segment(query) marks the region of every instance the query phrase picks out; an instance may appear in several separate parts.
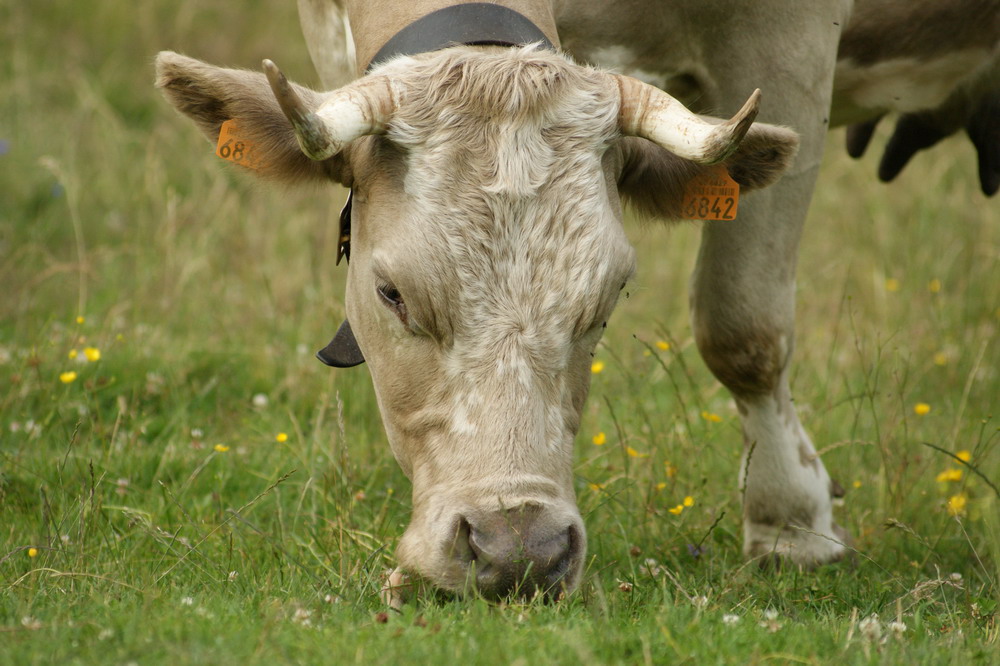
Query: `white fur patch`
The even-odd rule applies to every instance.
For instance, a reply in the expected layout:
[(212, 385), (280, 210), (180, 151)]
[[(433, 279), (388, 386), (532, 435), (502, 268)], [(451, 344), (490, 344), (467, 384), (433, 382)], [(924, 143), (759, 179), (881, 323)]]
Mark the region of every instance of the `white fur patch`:
[(626, 46), (618, 45), (598, 47), (588, 52), (588, 58), (601, 67), (617, 73), (627, 75), (659, 88), (664, 89), (669, 78), (668, 73), (650, 71), (636, 66), (636, 54)]
[(973, 72), (990, 54), (981, 48), (956, 51), (929, 61), (907, 58), (894, 59), (863, 66), (850, 59), (839, 60), (836, 67), (835, 84), (838, 95), (844, 95), (854, 104), (865, 109), (882, 109), (908, 113), (935, 108), (941, 105), (955, 89), (961, 80)]

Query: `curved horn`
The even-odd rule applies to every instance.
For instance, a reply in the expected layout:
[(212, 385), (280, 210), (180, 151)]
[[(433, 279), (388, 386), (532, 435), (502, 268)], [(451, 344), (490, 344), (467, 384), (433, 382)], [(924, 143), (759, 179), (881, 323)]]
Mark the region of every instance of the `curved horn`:
[(690, 111), (677, 100), (665, 92), (631, 77), (611, 74), (616, 80), (620, 93), (619, 122), (623, 135), (638, 136), (648, 139), (679, 156), (703, 164), (714, 164), (722, 161), (735, 151), (753, 122), (759, 110), (760, 90), (755, 90), (743, 107), (733, 118), (720, 124), (710, 123)]
[(298, 142), (304, 154), (315, 160), (324, 160), (338, 153), (348, 143), (364, 135), (384, 133), (396, 106), (388, 79), (384, 76), (364, 78), (329, 94), (317, 110), (309, 110), (291, 84), (271, 60), (263, 60), (263, 67), (272, 91), (282, 110), (294, 128)]

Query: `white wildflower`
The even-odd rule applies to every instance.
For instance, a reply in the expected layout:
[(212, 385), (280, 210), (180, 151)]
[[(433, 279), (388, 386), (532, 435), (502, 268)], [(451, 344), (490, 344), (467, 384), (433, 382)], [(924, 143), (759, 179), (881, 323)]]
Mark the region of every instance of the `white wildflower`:
[(774, 633), (782, 628), (782, 624), (778, 620), (779, 614), (774, 608), (769, 608), (763, 612), (764, 621), (759, 623), (760, 627), (765, 629), (770, 633)]
[(887, 628), (894, 638), (901, 640), (903, 635), (907, 629), (907, 625), (900, 621), (893, 621), (888, 624)]
[(312, 627), (311, 617), (313, 611), (302, 608), (297, 608), (294, 613), (292, 620), (293, 622), (305, 627)]
[(858, 628), (863, 637), (868, 641), (874, 643), (878, 642), (881, 638), (882, 634), (882, 627), (877, 614), (873, 614), (859, 622)]

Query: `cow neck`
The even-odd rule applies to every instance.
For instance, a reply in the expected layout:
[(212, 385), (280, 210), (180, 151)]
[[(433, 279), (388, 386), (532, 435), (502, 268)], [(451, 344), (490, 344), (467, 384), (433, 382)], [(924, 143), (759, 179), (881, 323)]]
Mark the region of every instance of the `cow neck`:
[(432, 12), (413, 22), (398, 32), (386, 42), (371, 60), (365, 71), (370, 72), (375, 66), (397, 56), (431, 52), (458, 45), (475, 46), (500, 46), (511, 47), (539, 43), (542, 48), (555, 49), (543, 32), (525, 16), (504, 6), (488, 3), (469, 3), (455, 5)]
[[(410, 55), (435, 51), (457, 45), (513, 47), (536, 43), (542, 48), (556, 50), (541, 30), (525, 16), (509, 8), (489, 3), (469, 3), (447, 7), (428, 14), (405, 27), (386, 42), (372, 59), (365, 71), (370, 72), (375, 66), (397, 56)], [(340, 234), (336, 264), (344, 257), (349, 261), (350, 249), (351, 213), (353, 194), (351, 190), (340, 217)]]

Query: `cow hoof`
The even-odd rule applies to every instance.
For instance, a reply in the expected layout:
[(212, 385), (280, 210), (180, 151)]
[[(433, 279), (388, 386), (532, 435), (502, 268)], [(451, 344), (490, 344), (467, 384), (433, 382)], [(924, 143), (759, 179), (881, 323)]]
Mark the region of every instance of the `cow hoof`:
[(393, 610), (401, 611), (403, 606), (412, 597), (413, 586), (409, 578), (401, 569), (397, 568), (390, 573), (380, 592), (380, 596), (383, 602)]
[(850, 535), (844, 529), (835, 523), (831, 523), (831, 529), (826, 534), (806, 528), (802, 528), (790, 525), (780, 528), (762, 524), (747, 522), (745, 526), (744, 556), (749, 560), (757, 562), (762, 569), (781, 569), (789, 566), (802, 570), (812, 570), (821, 565), (840, 561), (853, 552)]

